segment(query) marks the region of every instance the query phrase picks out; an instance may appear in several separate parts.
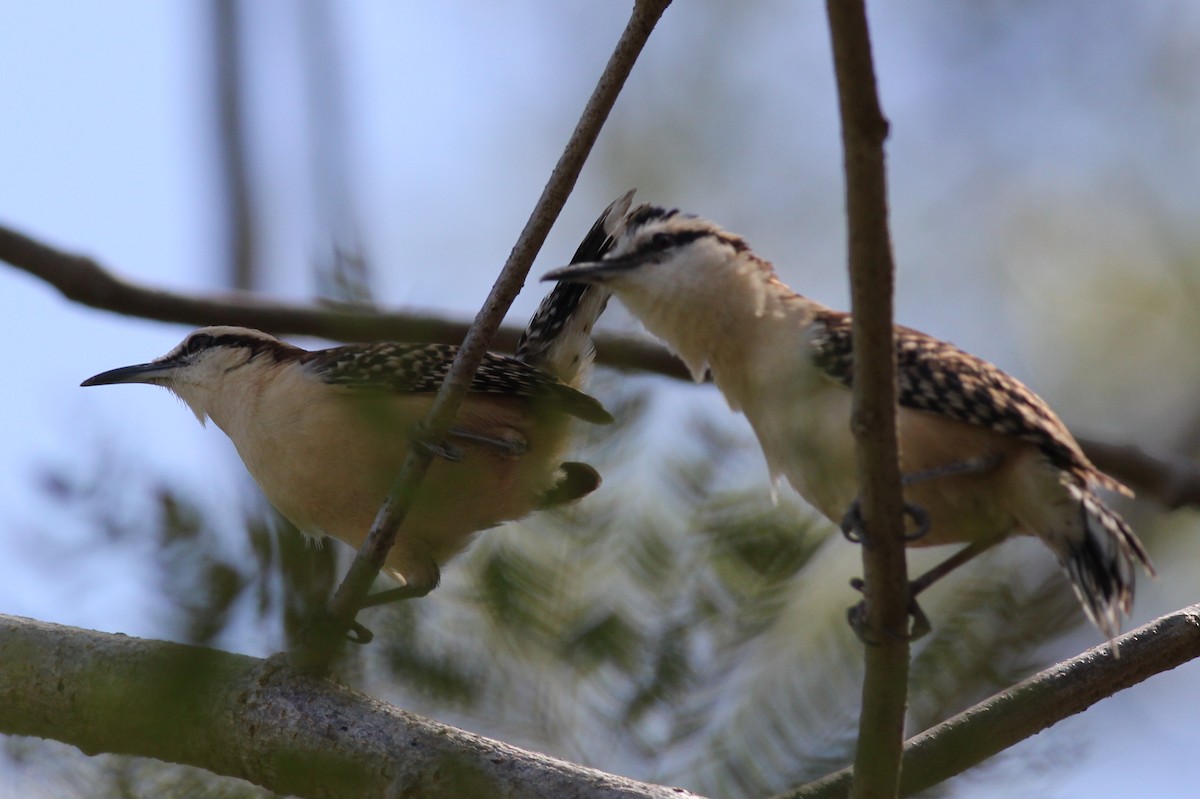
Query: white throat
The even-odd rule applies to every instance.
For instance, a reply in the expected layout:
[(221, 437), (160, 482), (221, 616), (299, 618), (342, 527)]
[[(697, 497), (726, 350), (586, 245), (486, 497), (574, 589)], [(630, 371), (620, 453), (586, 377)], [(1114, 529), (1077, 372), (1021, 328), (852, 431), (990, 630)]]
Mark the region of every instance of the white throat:
[[(794, 329), (797, 346), (816, 304), (794, 293), (776, 279), (768, 264), (747, 253), (734, 253), (730, 248), (714, 244), (698, 247), (676, 266), (665, 264), (648, 267), (661, 272), (661, 278), (650, 276), (651, 285), (632, 286), (623, 292), (618, 284), (617, 294), (649, 332), (663, 340), (686, 364), (694, 379), (700, 383), (709, 371), (735, 410), (742, 406), (743, 376), (753, 371), (752, 365), (758, 358), (757, 348), (788, 340), (786, 328)], [(778, 335), (770, 334), (766, 328), (780, 328)]]

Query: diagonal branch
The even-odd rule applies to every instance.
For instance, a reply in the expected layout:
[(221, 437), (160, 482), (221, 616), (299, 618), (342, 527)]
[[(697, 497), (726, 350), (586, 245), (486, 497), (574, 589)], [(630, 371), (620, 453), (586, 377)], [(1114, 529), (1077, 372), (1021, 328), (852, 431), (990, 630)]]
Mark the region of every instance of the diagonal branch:
[[(523, 284), (532, 262), (568, 197), (633, 65), (670, 0), (636, 0), (632, 14), (585, 108), (528, 221), (483, 306), (467, 334), (423, 424), (427, 439), (438, 442), (444, 437), (503, 318)], [(414, 447), (408, 454), (391, 491), (330, 606), (331, 626), (299, 655), (302, 662), (319, 671), (326, 670), (333, 655), (332, 638), (350, 625), (392, 546), (432, 458), (427, 448)]]
[[(904, 750), (901, 796), (912, 795), (953, 777), (1049, 727), (1151, 677), (1200, 657), (1200, 605), (1193, 605), (1157, 619), (1118, 638), (1120, 659), (1113, 659), (1108, 642), (1043, 671), (906, 741)], [(829, 799), (846, 796), (852, 777), (851, 770), (845, 769), (777, 797), (781, 799)]]
[[(56, 288), (67, 299), (94, 308), (151, 320), (194, 325), (233, 325), (258, 328), (276, 334), (299, 334), (344, 341), (415, 340), (436, 343), (460, 343), (467, 329), (467, 324), (413, 313), (376, 313), (356, 308), (352, 311), (279, 302), (252, 292), (234, 291), (217, 294), (189, 294), (141, 285), (118, 276), (88, 257), (62, 251), (10, 228), (0, 227), (0, 259)], [(508, 335), (515, 346), (517, 330)]]
[(862, 0), (827, 0), (840, 111), (845, 164), (855, 371), (852, 425), (855, 439), (861, 502), (866, 635), (873, 642), (866, 647), (862, 701), (851, 797), (894, 797), (897, 790), (907, 697), (909, 593), (904, 536), (904, 508), (901, 490), (896, 423), (896, 385), (892, 303), (894, 270), (887, 216), (887, 191), (883, 145), (889, 129), (878, 99), (865, 7)]
[[(230, 325), (256, 328), (278, 335), (302, 335), (347, 342), (391, 341), (460, 344), (470, 326), (467, 322), (408, 312), (376, 312), (357, 307), (352, 310), (281, 302), (253, 292), (226, 292), (218, 294), (183, 293), (147, 286), (124, 279), (88, 257), (60, 250), (11, 228), (0, 226), (0, 260), (54, 287), (68, 300), (94, 308), (137, 318), (195, 326)], [(610, 367), (656, 373), (691, 380), (682, 364), (662, 347), (643, 338), (608, 335), (598, 337), (598, 358)], [(506, 326), (499, 329), (493, 343), (498, 349), (513, 352), (523, 327)]]

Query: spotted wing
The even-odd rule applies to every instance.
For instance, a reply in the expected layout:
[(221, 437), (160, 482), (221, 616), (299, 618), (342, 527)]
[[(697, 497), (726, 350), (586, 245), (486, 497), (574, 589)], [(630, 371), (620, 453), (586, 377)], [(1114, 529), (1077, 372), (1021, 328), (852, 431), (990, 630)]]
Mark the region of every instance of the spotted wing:
[[(1058, 467), (1099, 483), (1112, 490), (1129, 493), (1127, 488), (1092, 465), (1066, 427), (1044, 401), (1020, 382), (993, 365), (950, 344), (910, 328), (896, 326), (895, 331), (897, 366), (898, 401), (901, 406), (933, 413), (1025, 440), (1035, 445)], [(853, 382), (854, 365), (850, 314), (824, 310), (818, 316), (814, 343), (817, 362), (828, 376), (848, 386)]]
[[(346, 346), (306, 353), (301, 360), (325, 382), (355, 390), (388, 391), (398, 393), (435, 393), (442, 385), (459, 348), (452, 345), (384, 342), (375, 344)], [(613, 419), (597, 400), (562, 383), (547, 373), (511, 357), (487, 353), (474, 377), (469, 390), (474, 393), (527, 398), (547, 401), (566, 413), (594, 423), (609, 423)]]

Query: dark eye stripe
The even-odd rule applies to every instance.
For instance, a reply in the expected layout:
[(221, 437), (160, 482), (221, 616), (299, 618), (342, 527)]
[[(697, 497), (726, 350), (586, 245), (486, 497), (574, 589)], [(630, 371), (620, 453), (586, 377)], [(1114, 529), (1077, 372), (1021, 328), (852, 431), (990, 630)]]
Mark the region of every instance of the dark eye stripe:
[(194, 346), (192, 341), (188, 342), (188, 353), (192, 354), (202, 349), (221, 347), (232, 348), (241, 348), (249, 350), (252, 358), (265, 354), (277, 362), (299, 358), (305, 351), (299, 348), (276, 339), (235, 333), (228, 333), (215, 336), (204, 334), (194, 336), (193, 340), (204, 337), (208, 340), (201, 346)]
[[(661, 207), (646, 205), (633, 211), (627, 221), (627, 235), (633, 234), (656, 222), (663, 222), (677, 217), (681, 219), (680, 229), (672, 231), (664, 230), (655, 233), (639, 245), (638, 254), (647, 254), (661, 252), (680, 247), (702, 238), (710, 237), (740, 252), (748, 251), (748, 246), (741, 237), (721, 230), (710, 223), (705, 222), (692, 215), (682, 214), (677, 209), (665, 210)], [(686, 227), (682, 220), (697, 219), (696, 227)]]
[(214, 337), (206, 333), (198, 333), (189, 337), (183, 348), (185, 354), (194, 354), (208, 348), (214, 344)]
[(703, 230), (685, 230), (672, 233), (661, 232), (654, 235), (645, 249), (650, 250), (665, 250), (681, 246), (711, 234), (711, 231)]

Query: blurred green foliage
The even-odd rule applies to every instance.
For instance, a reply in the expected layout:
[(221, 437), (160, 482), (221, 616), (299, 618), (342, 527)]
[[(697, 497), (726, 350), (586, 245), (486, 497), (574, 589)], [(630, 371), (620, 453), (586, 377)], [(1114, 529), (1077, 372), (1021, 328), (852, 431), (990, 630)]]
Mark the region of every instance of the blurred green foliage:
[[(621, 422), (587, 442), (581, 456), (605, 474), (604, 486), (585, 502), (480, 534), (472, 549), (446, 568), (446, 583), (429, 598), (369, 611), (361, 618), (378, 636), (369, 647), (350, 647), (338, 666), (340, 676), (405, 707), (491, 735), (604, 768), (690, 786), (716, 796), (760, 796), (815, 777), (848, 761), (853, 743), (860, 649), (843, 618), (856, 596), (844, 584), (858, 572), (857, 552), (824, 522), (786, 496), (778, 505), (745, 474), (760, 456), (755, 443), (698, 409), (688, 424), (686, 453), (667, 448), (650, 461), (649, 475), (623, 475), (618, 465), (633, 445), (651, 435), (656, 408), (645, 387), (601, 377), (598, 388)], [(221, 646), (235, 629), (254, 629), (281, 648), (296, 638), (307, 615), (325, 601), (348, 553), (339, 543), (314, 546), (276, 517), (251, 511), (246, 516), (250, 558), (229, 556), (230, 547), (196, 504), (163, 486), (145, 486), (143, 502), (130, 502), (127, 476), (108, 468), (87, 480), (50, 476), (44, 482), (110, 541), (155, 535), (165, 624), (179, 640)], [(1081, 621), (1074, 598), (1051, 568), (1030, 586), (994, 561), (985, 569), (974, 569), (928, 605), (935, 632), (915, 649), (912, 700), (913, 729), (934, 723), (1031, 672), (1042, 663), (1037, 646)], [(173, 784), (175, 795), (242, 796), (240, 782), (212, 779), (212, 794), (194, 794), (195, 771), (117, 758), (98, 760), (95, 796), (123, 795), (124, 785)], [(204, 674), (183, 663), (178, 674), (164, 676), (181, 690), (200, 692)], [(36, 759), (36, 747), (24, 741), (14, 750)], [(113, 512), (132, 505), (146, 508), (145, 515)]]

